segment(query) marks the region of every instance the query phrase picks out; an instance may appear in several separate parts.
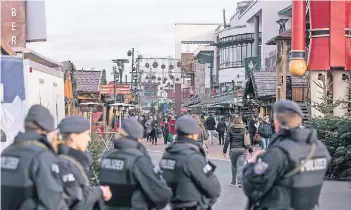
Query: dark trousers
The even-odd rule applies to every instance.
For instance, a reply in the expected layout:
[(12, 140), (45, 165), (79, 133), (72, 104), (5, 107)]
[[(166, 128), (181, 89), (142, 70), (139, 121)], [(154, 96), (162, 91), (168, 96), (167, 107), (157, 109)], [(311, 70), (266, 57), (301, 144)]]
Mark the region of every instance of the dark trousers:
[(163, 133), (164, 140), (164, 144), (167, 144), (168, 140), (169, 131), (168, 130), (164, 130)]
[(224, 132), (219, 132), (219, 144), (224, 144)]

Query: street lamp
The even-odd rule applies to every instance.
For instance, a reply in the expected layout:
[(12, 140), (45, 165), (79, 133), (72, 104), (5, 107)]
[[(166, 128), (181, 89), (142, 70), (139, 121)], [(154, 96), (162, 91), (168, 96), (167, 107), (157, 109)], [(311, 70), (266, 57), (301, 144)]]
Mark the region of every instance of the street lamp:
[(280, 19), (275, 22), (278, 23), (280, 27), (279, 28), (279, 34), (284, 33), (286, 30), (285, 26), (286, 22), (290, 19)]
[[(124, 68), (124, 64), (127, 63), (129, 63), (129, 60), (127, 59), (113, 59), (112, 62), (117, 64), (118, 72), (118, 74), (114, 66), (114, 69), (116, 73), (115, 75), (117, 76), (118, 75), (120, 79), (119, 80), (120, 84), (122, 84), (122, 80)], [(115, 91), (114, 89), (115, 97), (115, 104), (116, 102), (116, 82), (117, 84), (116, 80), (114, 81), (115, 87), (114, 86)], [(121, 96), (121, 103), (122, 101), (122, 94)]]

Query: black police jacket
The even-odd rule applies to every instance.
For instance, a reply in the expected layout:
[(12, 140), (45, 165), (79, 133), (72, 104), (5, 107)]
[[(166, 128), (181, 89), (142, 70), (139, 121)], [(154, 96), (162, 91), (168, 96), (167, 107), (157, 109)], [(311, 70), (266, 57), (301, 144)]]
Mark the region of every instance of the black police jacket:
[(61, 175), (65, 193), (66, 195), (66, 201), (70, 209), (80, 210), (84, 210), (101, 209), (100, 203), (103, 204), (102, 196), (102, 192), (100, 188), (90, 186), (90, 182), (88, 177), (88, 168), (91, 164), (91, 159), (84, 153), (73, 149), (63, 144), (61, 144), (58, 151), (59, 155), (60, 175)]
[(195, 141), (179, 135), (177, 141), (168, 146), (160, 162), (160, 167), (163, 172), (163, 176), (173, 191), (173, 195), (171, 205), (174, 208), (183, 208), (197, 206), (206, 209), (213, 204), (220, 195), (220, 184), (214, 173), (215, 169), (214, 165), (206, 160), (204, 151), (201, 144)]
[[(258, 163), (251, 163), (247, 164), (243, 171), (243, 188), (246, 195), (250, 200), (252, 205), (257, 205), (262, 208), (275, 209), (295, 209), (308, 210), (313, 209), (318, 202), (318, 199), (326, 171), (330, 158), (328, 151), (324, 145), (318, 140), (315, 131), (303, 128), (297, 128), (289, 131), (279, 132), (274, 135), (267, 151), (260, 157)], [(289, 173), (296, 168), (298, 168), (310, 153), (311, 147), (311, 142), (316, 142), (316, 150), (312, 157), (308, 160), (307, 164), (294, 174), (288, 176)]]
[(100, 175), (100, 184), (109, 186), (112, 192), (112, 199), (105, 204), (109, 207), (109, 209), (153, 209), (151, 208), (162, 209), (167, 205), (171, 198), (172, 194), (166, 183), (161, 175), (160, 170), (153, 165), (151, 159), (148, 155), (144, 146), (135, 140), (124, 138), (114, 140), (114, 149), (107, 153), (101, 160)]
[(30, 210), (34, 209), (51, 210), (67, 210), (68, 208), (63, 197), (63, 190), (60, 179), (58, 161), (54, 151), (51, 145), (48, 141), (45, 136), (37, 134), (35, 131), (29, 130), (24, 133), (19, 133), (15, 138), (14, 143), (2, 152), (1, 157), (1, 209), (6, 210), (12, 210), (23, 209)]

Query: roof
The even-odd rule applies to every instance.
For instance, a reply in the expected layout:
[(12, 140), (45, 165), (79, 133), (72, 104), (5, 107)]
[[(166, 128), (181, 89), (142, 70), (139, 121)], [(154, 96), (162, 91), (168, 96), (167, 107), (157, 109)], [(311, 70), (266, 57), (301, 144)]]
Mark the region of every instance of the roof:
[[(250, 74), (250, 78), (248, 83), (247, 81), (247, 85), (249, 85), (253, 83), (254, 92), (256, 97), (259, 98), (264, 98), (275, 97), (276, 93), (276, 72), (259, 71), (255, 71), (251, 73)], [(307, 80), (306, 76), (300, 77), (298, 77), (292, 76), (292, 87), (295, 88), (303, 88), (307, 87)], [(286, 76), (291, 76), (288, 72)]]
[(91, 93), (99, 92), (100, 88), (101, 71), (87, 70), (77, 70), (76, 72), (77, 90), (78, 92)]
[(69, 62), (71, 61), (64, 61), (60, 63), (63, 65), (63, 70), (66, 71), (67, 71), (69, 67)]
[(12, 49), (17, 53), (22, 53), (24, 59), (28, 59), (35, 62), (48, 67), (51, 68), (58, 68), (62, 67), (62, 64), (58, 62), (52, 60), (32, 50), (27, 48), (16, 47)]
[(273, 38), (269, 40), (266, 44), (269, 45), (276, 45), (277, 41), (280, 40), (291, 40), (292, 30), (290, 29)]

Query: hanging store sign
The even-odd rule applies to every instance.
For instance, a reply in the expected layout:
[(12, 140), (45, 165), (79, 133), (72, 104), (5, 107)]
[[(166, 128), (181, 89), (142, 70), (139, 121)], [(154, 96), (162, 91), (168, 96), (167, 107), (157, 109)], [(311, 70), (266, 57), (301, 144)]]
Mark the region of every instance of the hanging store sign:
[(1, 1), (1, 37), (2, 41), (6, 42), (9, 46), (14, 47), (26, 47), (26, 1)]
[(114, 86), (116, 90), (116, 94), (130, 94), (131, 92), (131, 85), (127, 84), (119, 84), (113, 85), (115, 84), (110, 84), (108, 85), (100, 85), (100, 94), (111, 95), (115, 94), (114, 93)]

